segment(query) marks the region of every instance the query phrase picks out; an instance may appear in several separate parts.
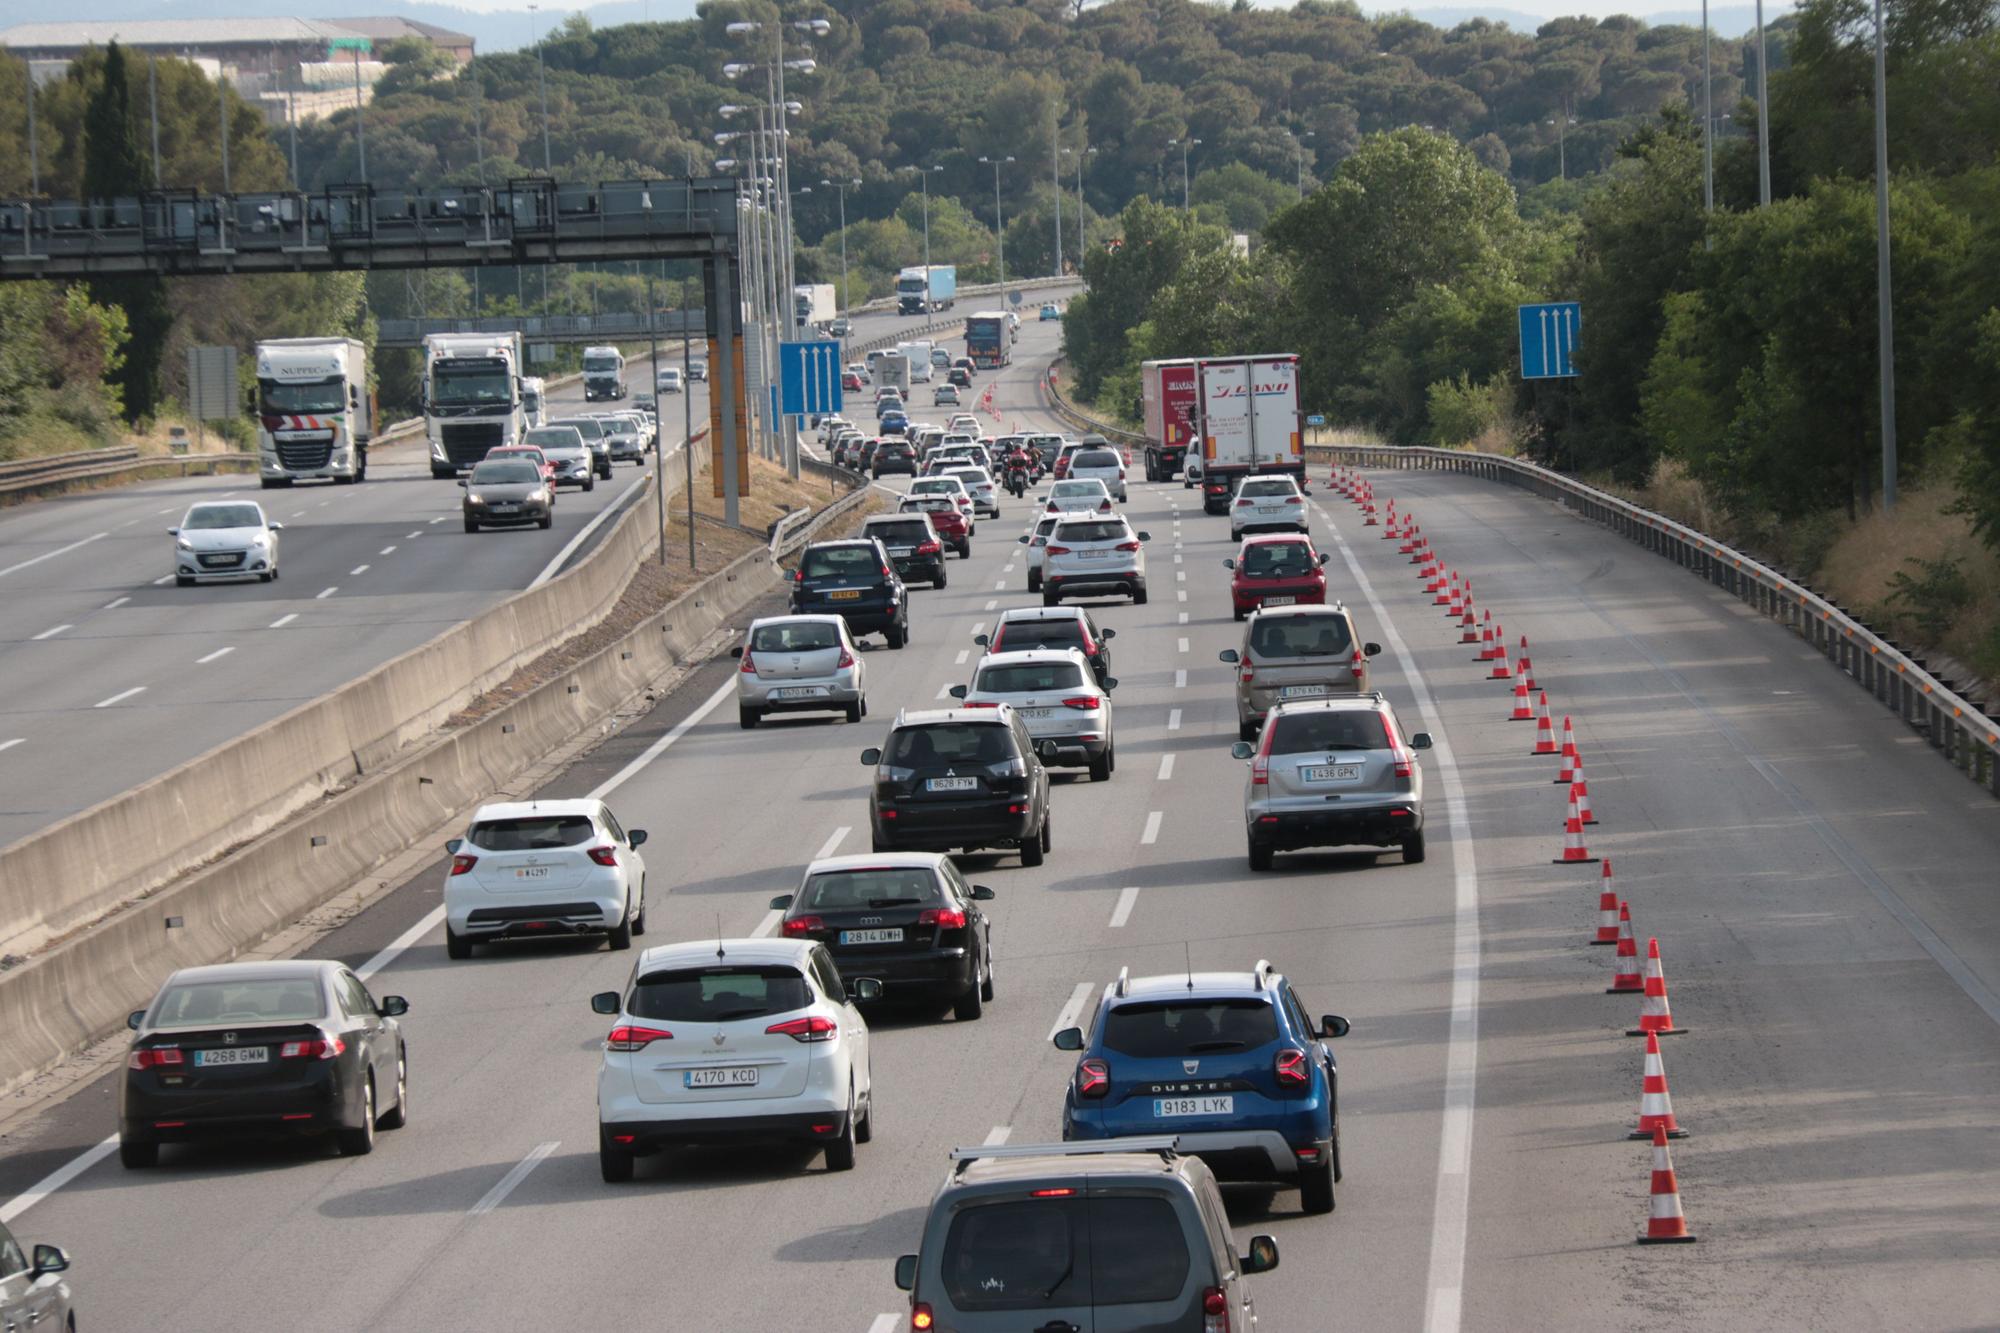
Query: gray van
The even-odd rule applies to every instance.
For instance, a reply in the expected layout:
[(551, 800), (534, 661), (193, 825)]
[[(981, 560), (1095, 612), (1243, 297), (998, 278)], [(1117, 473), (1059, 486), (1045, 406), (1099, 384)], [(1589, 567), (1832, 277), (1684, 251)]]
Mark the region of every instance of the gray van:
[(1379, 643), (1360, 643), (1350, 611), (1340, 602), (1261, 608), (1251, 613), (1245, 625), (1241, 650), (1222, 650), (1218, 660), (1238, 668), (1235, 695), (1240, 740), (1255, 741), (1265, 717), (1277, 703), (1363, 693), (1369, 689), (1367, 659), (1382, 652)]
[(963, 1333), (1019, 1333), (1024, 1329), (1087, 1329), (1097, 1333), (1199, 1333), (1218, 1325), (1241, 1329), (1256, 1327), (1246, 1276), (1278, 1266), (1277, 1242), (1268, 1235), (1253, 1236), (1247, 1255), (1237, 1256), (1216, 1179), (1199, 1158), (1178, 1154), (1173, 1135), (1051, 1144), (960, 1148), (951, 1152), (952, 1168), (930, 1205), (919, 1250), (896, 1260), (895, 1280), (911, 1296), (912, 1326), (946, 1328)]

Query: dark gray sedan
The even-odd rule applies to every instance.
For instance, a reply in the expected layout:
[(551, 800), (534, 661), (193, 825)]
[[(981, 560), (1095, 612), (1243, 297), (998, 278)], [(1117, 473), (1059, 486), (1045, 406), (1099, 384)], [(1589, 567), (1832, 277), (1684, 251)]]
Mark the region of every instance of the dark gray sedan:
[(485, 526), (535, 523), (544, 530), (553, 526), (554, 486), (543, 478), (539, 468), (527, 460), (495, 459), (479, 462), (469, 477), (459, 483), (466, 490), (463, 503), (464, 530), (470, 534)]

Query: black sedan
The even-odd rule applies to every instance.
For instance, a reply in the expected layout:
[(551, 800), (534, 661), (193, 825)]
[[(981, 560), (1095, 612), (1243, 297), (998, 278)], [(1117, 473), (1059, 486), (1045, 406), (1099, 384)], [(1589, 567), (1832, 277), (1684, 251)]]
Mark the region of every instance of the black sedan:
[(221, 964), (180, 970), (172, 975), (149, 1006), (128, 1016), (135, 1034), (118, 1096), (120, 1159), (128, 1169), (155, 1166), (162, 1143), (258, 1136), (331, 1138), (344, 1156), (372, 1152), (376, 1130), (400, 1128), (406, 1121), (407, 1053), (397, 1018), (409, 1007), (400, 995), (375, 999), (351, 970), (336, 961), (291, 960)]

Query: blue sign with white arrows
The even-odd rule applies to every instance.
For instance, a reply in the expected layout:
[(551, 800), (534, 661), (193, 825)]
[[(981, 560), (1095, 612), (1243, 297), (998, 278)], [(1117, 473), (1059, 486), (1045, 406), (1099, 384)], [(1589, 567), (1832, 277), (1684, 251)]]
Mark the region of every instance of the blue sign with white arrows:
[(1558, 302), (1522, 305), (1518, 309), (1522, 378), (1527, 379), (1576, 377), (1573, 354), (1581, 324), (1580, 302)]
[(780, 343), (780, 410), (783, 415), (826, 415), (840, 412), (843, 404), (841, 380), (840, 343), (829, 340)]

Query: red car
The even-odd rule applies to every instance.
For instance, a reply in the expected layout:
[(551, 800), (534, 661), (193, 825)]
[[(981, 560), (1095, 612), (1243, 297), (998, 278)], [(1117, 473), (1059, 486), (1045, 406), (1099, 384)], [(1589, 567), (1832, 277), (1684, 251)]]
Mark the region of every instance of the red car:
[(1223, 563), (1233, 571), (1231, 590), (1234, 619), (1241, 621), (1260, 606), (1326, 603), (1327, 581), (1323, 567), (1329, 557), (1316, 551), (1308, 537), (1301, 535), (1275, 534), (1245, 538), (1236, 557)]
[(899, 504), (899, 512), (923, 512), (928, 514), (941, 539), (958, 552), (961, 558), (970, 558), (970, 529), (967, 518), (949, 494), (937, 494), (906, 498)]
[(516, 457), (527, 458), (538, 466), (545, 481), (552, 481), (555, 474), (555, 468), (539, 447), (530, 445), (506, 445), (489, 449), (485, 457), (489, 459), (512, 458)]
[(843, 390), (847, 392), (859, 392), (865, 387), (861, 376), (855, 372), (850, 371), (843, 374), (842, 382)]

